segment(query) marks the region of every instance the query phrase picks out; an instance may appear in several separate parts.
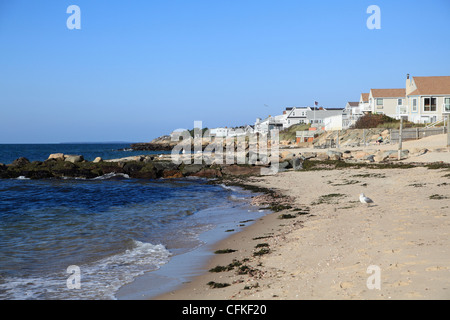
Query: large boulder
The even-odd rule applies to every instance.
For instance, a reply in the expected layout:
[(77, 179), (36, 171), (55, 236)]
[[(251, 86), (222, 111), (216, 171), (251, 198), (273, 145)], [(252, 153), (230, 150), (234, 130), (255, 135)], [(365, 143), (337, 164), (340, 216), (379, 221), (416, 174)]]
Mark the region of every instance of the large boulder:
[(284, 150), (286, 151), (281, 151), (280, 154), (280, 162), (289, 161), (293, 159), (295, 155), (292, 152), (288, 151)]
[(23, 157), (21, 157), (13, 161), (10, 165), (10, 166), (15, 167), (19, 167), (24, 166), (30, 163), (30, 162), (27, 158)]
[(204, 166), (203, 164), (189, 164), (182, 167), (181, 172), (182, 170), (183, 175), (191, 175), (198, 172), (205, 167)]
[(174, 163), (175, 162), (167, 161), (155, 161), (153, 162), (152, 163), (156, 170), (159, 174), (163, 172), (163, 171), (178, 170), (176, 169), (180, 166), (179, 165)]
[(292, 159), (292, 165), (293, 169), (297, 171), (298, 170), (302, 170), (303, 168), (303, 162), (304, 158), (296, 157)]
[(327, 153), (328, 156), (330, 160), (340, 160), (342, 156), (342, 152), (332, 150), (328, 150)]
[(389, 158), (389, 154), (382, 150), (380, 150), (374, 154), (374, 161), (377, 162), (381, 162), (387, 160)]
[(47, 160), (53, 160), (51, 159), (58, 160), (64, 161), (65, 159), (65, 158), (63, 153), (56, 153), (54, 154), (50, 154)]
[(84, 157), (81, 155), (66, 155), (65, 154), (64, 159), (66, 162), (77, 163), (82, 162), (84, 161)]

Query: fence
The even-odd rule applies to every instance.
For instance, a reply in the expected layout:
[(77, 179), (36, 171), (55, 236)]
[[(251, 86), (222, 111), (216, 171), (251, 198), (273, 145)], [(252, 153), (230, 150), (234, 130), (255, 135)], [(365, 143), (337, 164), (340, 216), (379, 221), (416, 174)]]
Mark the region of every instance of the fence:
[[(416, 128), (404, 128), (402, 131), (402, 141), (411, 140), (415, 140), (434, 135), (447, 133), (447, 127), (438, 127), (426, 128), (418, 127)], [(397, 143), (399, 139), (399, 130), (395, 129), (390, 129), (390, 139), (391, 143)]]

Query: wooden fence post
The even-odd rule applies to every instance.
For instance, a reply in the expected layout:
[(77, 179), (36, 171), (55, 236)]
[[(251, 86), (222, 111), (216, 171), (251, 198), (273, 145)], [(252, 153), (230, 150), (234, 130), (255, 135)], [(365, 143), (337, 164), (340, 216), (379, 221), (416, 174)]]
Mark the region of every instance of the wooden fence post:
[(447, 115), (447, 147), (450, 148), (450, 115)]
[(398, 154), (398, 160), (401, 160), (402, 146), (402, 138), (403, 122), (403, 117), (400, 117), (400, 122), (399, 137)]

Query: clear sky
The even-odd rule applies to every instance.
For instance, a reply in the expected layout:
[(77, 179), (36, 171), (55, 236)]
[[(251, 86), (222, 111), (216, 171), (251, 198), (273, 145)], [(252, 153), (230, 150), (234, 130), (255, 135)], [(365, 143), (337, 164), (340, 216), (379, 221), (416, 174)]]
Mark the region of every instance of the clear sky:
[[(344, 107), (347, 101), (358, 101), (361, 92), (367, 92), (372, 88), (404, 88), (407, 73), (416, 76), (450, 75), (450, 1), (378, 0), (305, 1), (295, 0), (74, 0), (0, 0), (0, 143), (44, 143), (78, 141), (148, 141), (179, 128), (192, 128), (196, 120), (203, 121), (204, 127), (233, 126), (255, 123), (255, 118), (278, 114), (287, 106), (311, 105), (315, 100), (325, 107)], [(369, 5), (379, 5), (381, 12), (381, 30), (369, 30), (365, 22), (371, 15), (366, 12)], [(81, 8), (81, 30), (68, 30), (66, 22), (70, 15), (66, 11), (71, 4)]]

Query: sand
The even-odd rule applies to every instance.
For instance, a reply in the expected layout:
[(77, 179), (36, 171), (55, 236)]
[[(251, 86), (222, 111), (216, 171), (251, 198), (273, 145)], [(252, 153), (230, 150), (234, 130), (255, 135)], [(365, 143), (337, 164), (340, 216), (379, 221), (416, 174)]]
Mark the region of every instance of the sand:
[[(309, 214), (301, 215), (291, 219), (278, 219), (281, 214), (296, 214), (292, 209), (269, 214), (240, 232), (218, 243), (214, 249), (233, 249), (237, 251), (231, 253), (214, 255), (204, 267), (203, 273), (175, 290), (155, 298), (167, 300), (240, 299), (264, 300), (325, 299), (450, 299), (450, 293), (450, 187), (450, 170), (418, 167), (406, 169), (352, 169), (309, 171), (289, 171), (270, 176), (249, 178), (246, 182), (253, 185), (269, 187), (289, 197), (292, 208), (309, 209)], [(249, 268), (251, 273), (239, 274), (237, 269), (218, 273), (208, 272), (210, 268), (228, 265), (234, 261), (239, 261)], [(425, 162), (444, 161), (449, 152), (431, 152)], [(374, 200), (374, 204), (370, 206), (358, 202), (361, 191)], [(258, 256), (253, 255), (258, 244), (265, 245), (269, 253)], [(206, 284), (211, 281), (230, 285), (223, 288), (212, 288)]]

